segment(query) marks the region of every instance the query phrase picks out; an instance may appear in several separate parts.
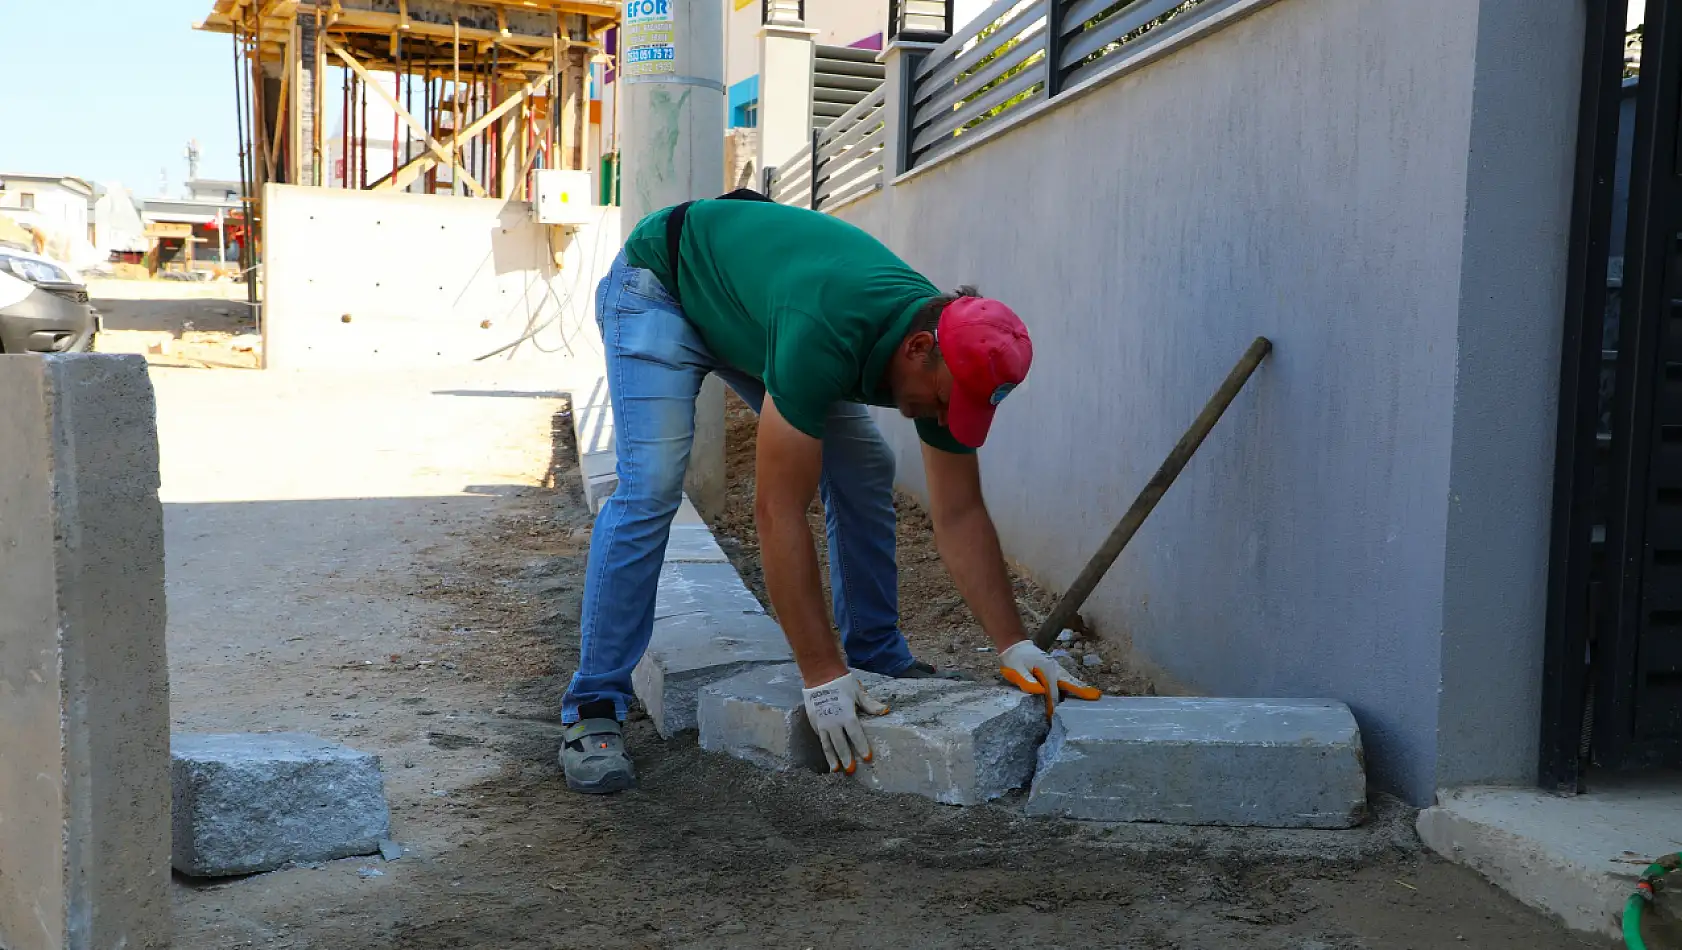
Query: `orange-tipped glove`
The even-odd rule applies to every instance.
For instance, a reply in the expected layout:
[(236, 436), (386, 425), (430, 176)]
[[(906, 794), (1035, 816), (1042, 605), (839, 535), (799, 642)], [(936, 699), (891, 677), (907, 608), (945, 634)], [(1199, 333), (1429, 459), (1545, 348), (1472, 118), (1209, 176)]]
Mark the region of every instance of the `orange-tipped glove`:
[(1028, 640), (1022, 640), (999, 654), (1001, 675), (1009, 682), (1030, 695), (1044, 695), (1047, 718), (1052, 717), (1061, 692), (1082, 700), (1098, 700), (1102, 694), (1097, 688), (1089, 687), (1067, 672), (1051, 657)]
[(889, 711), (888, 707), (868, 695), (852, 672), (820, 686), (803, 690), (804, 703), (810, 725), (818, 736), (831, 772), (843, 771), (849, 774), (855, 773), (859, 759), (868, 764), (872, 760), (872, 751), (857, 713), (860, 708), (872, 715), (883, 715)]

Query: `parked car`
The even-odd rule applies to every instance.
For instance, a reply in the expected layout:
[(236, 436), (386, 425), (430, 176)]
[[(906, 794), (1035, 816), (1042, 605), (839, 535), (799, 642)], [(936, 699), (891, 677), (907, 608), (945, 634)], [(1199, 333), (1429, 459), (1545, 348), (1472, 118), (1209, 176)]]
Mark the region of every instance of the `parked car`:
[(100, 324), (98, 316), (91, 306), (84, 281), (72, 268), (51, 258), (0, 245), (0, 353), (57, 353), (87, 351), (91, 348)]

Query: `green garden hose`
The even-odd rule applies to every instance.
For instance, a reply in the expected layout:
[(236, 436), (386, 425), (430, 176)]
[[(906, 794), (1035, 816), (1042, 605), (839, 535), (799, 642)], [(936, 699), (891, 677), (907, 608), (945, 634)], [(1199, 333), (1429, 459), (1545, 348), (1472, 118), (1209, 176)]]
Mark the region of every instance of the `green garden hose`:
[(1646, 950), (1646, 945), (1642, 937), (1640, 924), (1643, 910), (1654, 899), (1655, 885), (1658, 880), (1682, 865), (1682, 852), (1663, 856), (1649, 866), (1638, 879), (1636, 890), (1627, 901), (1623, 917), (1622, 926), (1626, 949), (1631, 950)]

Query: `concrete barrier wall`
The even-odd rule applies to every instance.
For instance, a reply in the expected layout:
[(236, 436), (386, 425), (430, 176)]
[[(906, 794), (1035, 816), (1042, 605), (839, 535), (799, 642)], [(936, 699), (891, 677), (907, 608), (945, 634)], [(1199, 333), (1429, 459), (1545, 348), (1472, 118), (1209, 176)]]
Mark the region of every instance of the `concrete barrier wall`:
[(0, 356), (0, 611), (0, 946), (8, 950), (161, 949), (170, 942), (170, 800), (163, 542), (154, 402), (145, 362), (140, 356), (13, 356)]
[[(1582, 25), (1576, 0), (1280, 0), (1167, 56), (837, 212), (885, 241), (944, 288), (971, 281), (1017, 308), (1033, 332), (1036, 360), (1029, 382), (1004, 402), (983, 459), (986, 493), (1009, 555), (1056, 589), (1065, 589), (1253, 336), (1270, 336), (1278, 347), (1093, 597), (1087, 611), (1109, 638), (1183, 688), (1217, 695), (1334, 696), (1353, 705), (1365, 733), (1377, 783), (1425, 804), (1438, 784), (1534, 778), (1555, 395)], [(925, 491), (914, 432), (884, 411), (906, 488)]]
[[(535, 329), (535, 335), (491, 359), (601, 362), (592, 312), (596, 284), (620, 247), (618, 208), (598, 208), (595, 221), (564, 239), (532, 221), (528, 202), (270, 185), (265, 191), (264, 347), (267, 368), (386, 367), (467, 361), (512, 344)], [(551, 251), (562, 252), (562, 264), (556, 265)]]

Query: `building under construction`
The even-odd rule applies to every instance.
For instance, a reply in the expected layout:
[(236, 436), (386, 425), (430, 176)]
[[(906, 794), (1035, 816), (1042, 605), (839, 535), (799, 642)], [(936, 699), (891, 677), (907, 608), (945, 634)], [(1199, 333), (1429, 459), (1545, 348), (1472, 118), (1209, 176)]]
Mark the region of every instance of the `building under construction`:
[(218, 0), (198, 29), (231, 34), (242, 176), (250, 219), (261, 224), (263, 185), (273, 183), (521, 199), (529, 198), (530, 171), (539, 168), (587, 169), (591, 104), (586, 81), (592, 64), (611, 70), (602, 37), (619, 19), (619, 4), (608, 0), (331, 0)]

